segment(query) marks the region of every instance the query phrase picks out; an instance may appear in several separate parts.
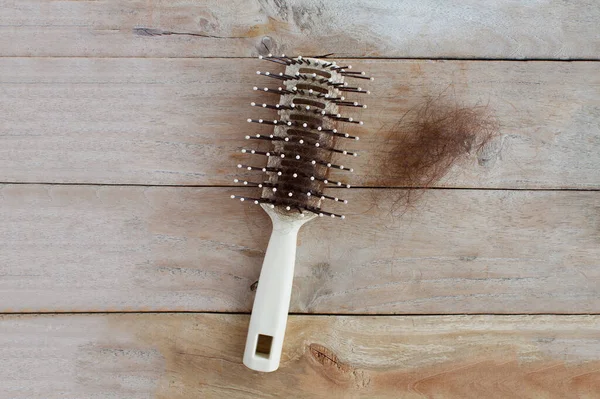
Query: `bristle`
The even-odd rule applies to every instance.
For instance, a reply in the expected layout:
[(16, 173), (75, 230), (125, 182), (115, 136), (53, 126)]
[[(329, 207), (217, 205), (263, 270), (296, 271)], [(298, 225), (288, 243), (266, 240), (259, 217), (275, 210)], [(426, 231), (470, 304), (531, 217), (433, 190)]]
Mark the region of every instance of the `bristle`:
[(271, 148), (265, 149), (242, 148), (241, 153), (260, 156), (252, 159), (265, 166), (254, 166), (241, 163), (237, 167), (253, 173), (262, 172), (264, 179), (234, 180), (238, 184), (263, 189), (260, 198), (245, 197), (233, 195), (234, 199), (278, 208), (282, 211), (303, 216), (306, 211), (321, 216), (345, 218), (345, 216), (320, 209), (321, 202), (327, 200), (345, 205), (348, 201), (323, 193), (326, 187), (351, 187), (346, 183), (328, 178), (332, 169), (341, 171), (354, 172), (341, 161), (343, 155), (358, 156), (356, 152), (341, 148), (339, 144), (351, 143), (345, 140), (338, 143), (338, 139), (359, 140), (357, 136), (338, 131), (338, 124), (343, 123), (362, 125), (362, 121), (339, 112), (339, 107), (358, 108), (364, 109), (368, 107), (343, 95), (366, 94), (370, 93), (361, 87), (347, 84), (343, 78), (372, 79), (363, 72), (350, 71), (351, 65), (338, 66), (335, 62), (301, 57), (275, 56), (270, 54), (258, 58), (286, 66), (283, 72), (256, 71), (257, 75), (279, 82), (279, 87), (254, 87), (255, 91), (279, 95), (279, 103), (250, 103), (254, 107), (277, 110), (277, 118), (247, 118), (248, 122), (269, 126), (265, 133), (245, 135), (246, 139), (268, 141)]

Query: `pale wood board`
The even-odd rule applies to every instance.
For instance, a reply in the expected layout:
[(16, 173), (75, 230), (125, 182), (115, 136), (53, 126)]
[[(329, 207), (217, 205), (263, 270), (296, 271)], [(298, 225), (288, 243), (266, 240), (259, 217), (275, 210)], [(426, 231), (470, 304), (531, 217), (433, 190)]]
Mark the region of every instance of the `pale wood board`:
[[(339, 189), (334, 191), (351, 202), (329, 210), (346, 211), (347, 220), (318, 219), (307, 224), (300, 233), (291, 312), (310, 313), (441, 314), (450, 313), (597, 313), (600, 309), (600, 192), (564, 191), (429, 190), (412, 209), (392, 214), (391, 205), (400, 190)], [(192, 311), (250, 312), (253, 299), (252, 284), (257, 280), (270, 231), (270, 222), (260, 207), (228, 198), (231, 193), (248, 195), (252, 190), (225, 188), (198, 188), (28, 185), (4, 185), (0, 191), (0, 291), (2, 312), (187, 310)]]
[(14, 398), (149, 398), (388, 398), (561, 398), (598, 398), (600, 390), (600, 316), (490, 316), (368, 317), (291, 316), (289, 320), (280, 370), (273, 373), (257, 373), (246, 368), (241, 362), (248, 320), (247, 315), (185, 314), (97, 314), (99, 315), (6, 316), (0, 317), (0, 396)]
[[(275, 114), (248, 106), (251, 101), (273, 101), (272, 96), (251, 90), (252, 86), (273, 86), (270, 79), (254, 74), (257, 69), (277, 71), (279, 66), (256, 60), (196, 59), (9, 58), (1, 58), (0, 63), (1, 110), (0, 181), (176, 185), (230, 185), (239, 172), (234, 165), (249, 158), (238, 150), (250, 144), (242, 138), (248, 133), (267, 132), (269, 128), (245, 122), (247, 117), (270, 118)], [(365, 120), (365, 127), (345, 129), (361, 136), (361, 141), (348, 143), (347, 148), (360, 150), (361, 156), (347, 161), (357, 170), (349, 181), (355, 185), (399, 185), (393, 179), (381, 182), (373, 168), (387, 132), (409, 110), (420, 104), (426, 96), (446, 95), (448, 100), (467, 105), (485, 105), (497, 117), (501, 135), (480, 155), (472, 154), (465, 165), (454, 168), (440, 185), (450, 187), (517, 188), (600, 188), (600, 64), (592, 62), (534, 62), (448, 61), (444, 62), (375, 60), (354, 62), (355, 69), (370, 71), (378, 79), (368, 84), (374, 94), (363, 99), (371, 108), (353, 114)]]
[(600, 38), (597, 28), (600, 23), (600, 7), (595, 0), (562, 1), (558, 0), (538, 1), (497, 0), (444, 2), (434, 0), (378, 1), (265, 0), (145, 1), (89, 1), (1, 0), (0, 5), (0, 56), (166, 57), (246, 57), (271, 52), (310, 55), (333, 53), (339, 57), (411, 57), (434, 58), (569, 59), (578, 58), (597, 59), (600, 52)]

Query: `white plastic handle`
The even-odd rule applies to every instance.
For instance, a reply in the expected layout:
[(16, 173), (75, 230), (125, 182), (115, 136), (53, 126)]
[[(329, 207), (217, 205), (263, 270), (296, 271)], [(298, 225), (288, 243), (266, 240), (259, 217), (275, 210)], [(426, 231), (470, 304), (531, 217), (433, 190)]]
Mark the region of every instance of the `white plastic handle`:
[(307, 215), (303, 218), (297, 217), (287, 217), (265, 205), (263, 207), (271, 217), (273, 229), (262, 266), (252, 312), (244, 355), (243, 362), (248, 368), (258, 371), (267, 372), (275, 371), (279, 367), (285, 332), (291, 296), (294, 272), (297, 237), (300, 227), (313, 217)]

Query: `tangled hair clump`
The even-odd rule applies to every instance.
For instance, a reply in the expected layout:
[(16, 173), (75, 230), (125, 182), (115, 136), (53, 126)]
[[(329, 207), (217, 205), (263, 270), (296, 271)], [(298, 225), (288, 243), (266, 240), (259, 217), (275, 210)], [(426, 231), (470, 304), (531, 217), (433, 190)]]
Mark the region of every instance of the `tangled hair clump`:
[(404, 209), (419, 197), (418, 193), (423, 193), (423, 189), (431, 188), (445, 176), (452, 167), (468, 159), (468, 155), (475, 153), (479, 155), (487, 144), (498, 135), (498, 124), (487, 106), (465, 107), (441, 95), (441, 97), (427, 98), (419, 105), (407, 111), (397, 124), (383, 133), (383, 139), (375, 169), (379, 178), (378, 186), (391, 186), (404, 188), (407, 190), (397, 190), (398, 197), (394, 202), (394, 209)]

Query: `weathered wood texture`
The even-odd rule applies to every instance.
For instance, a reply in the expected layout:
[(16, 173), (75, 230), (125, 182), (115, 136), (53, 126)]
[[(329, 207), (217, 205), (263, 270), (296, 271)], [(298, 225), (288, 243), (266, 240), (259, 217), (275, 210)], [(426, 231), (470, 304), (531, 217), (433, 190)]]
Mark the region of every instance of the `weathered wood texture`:
[[(248, 143), (242, 137), (248, 133), (264, 132), (269, 128), (246, 123), (247, 116), (269, 117), (269, 111), (250, 107), (249, 102), (273, 100), (268, 94), (252, 91), (252, 85), (269, 85), (271, 80), (255, 74), (256, 69), (278, 70), (271, 63), (248, 60), (204, 59), (118, 59), (0, 58), (1, 110), (0, 182), (68, 182), (83, 183), (197, 185), (232, 184), (233, 177), (239, 177), (235, 165), (246, 157), (237, 150)], [(350, 161), (356, 169), (351, 181), (356, 185), (399, 185), (394, 180), (379, 182), (371, 167), (383, 143), (380, 137), (408, 111), (423, 101), (423, 97), (447, 94), (450, 100), (469, 105), (486, 104), (496, 115), (501, 128), (501, 136), (478, 158), (474, 153), (466, 167), (454, 169), (440, 185), (452, 187), (521, 188), (600, 188), (600, 62), (441, 62), (372, 60), (353, 63), (356, 67), (371, 71), (378, 79), (370, 84), (373, 94), (365, 100), (371, 108), (362, 112), (366, 127), (346, 129), (361, 136), (361, 140), (348, 145), (363, 152), (361, 157)]]
[(167, 314), (124, 315), (5, 316), (0, 319), (0, 396), (9, 398), (48, 399), (69, 397), (102, 398), (306, 398), (491, 398), (597, 398), (600, 391), (600, 316), (453, 316), (431, 317), (356, 317), (292, 316), (289, 320), (281, 367), (276, 373), (256, 373), (241, 364), (248, 320), (247, 315)]
[(383, 1), (369, 2), (349, 0), (343, 2), (312, 0), (157, 1), (89, 1), (1, 0), (0, 5), (0, 55), (4, 56), (199, 57), (244, 57), (267, 53), (323, 54), (332, 53), (340, 57), (505, 58), (514, 59), (541, 58), (550, 59), (597, 58), (600, 53), (600, 39), (597, 28), (600, 23), (600, 7), (595, 0), (562, 1), (558, 0), (536, 1), (487, 0), (483, 1), (440, 2), (435, 0)]
[[(392, 216), (390, 206), (399, 190), (345, 190), (349, 202), (346, 221), (316, 220), (301, 229), (291, 312), (316, 313), (438, 314), (443, 313), (595, 313), (600, 311), (600, 197), (599, 192), (470, 190), (430, 190), (420, 200), (419, 207)], [(0, 191), (0, 293), (0, 312), (164, 310), (250, 312), (253, 296), (251, 285), (257, 280), (268, 238), (269, 220), (261, 208), (229, 199), (228, 195), (250, 190), (220, 188), (6, 185)]]

